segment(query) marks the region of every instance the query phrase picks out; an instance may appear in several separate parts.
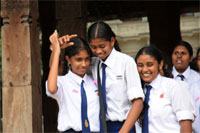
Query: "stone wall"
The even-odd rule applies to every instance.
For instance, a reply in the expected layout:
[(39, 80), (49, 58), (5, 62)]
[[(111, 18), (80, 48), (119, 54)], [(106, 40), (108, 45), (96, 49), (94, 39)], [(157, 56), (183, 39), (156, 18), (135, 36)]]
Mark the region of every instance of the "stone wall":
[[(150, 37), (149, 34), (149, 27), (147, 17), (145, 17), (135, 20), (125, 21), (123, 22), (119, 20), (111, 21), (106, 21), (111, 27), (115, 33), (117, 37), (118, 42), (122, 51), (123, 52), (130, 55), (130, 56), (134, 57), (139, 49), (149, 44)], [(194, 51), (194, 55), (196, 55), (196, 51), (199, 46), (200, 48), (200, 13), (189, 13), (181, 16), (181, 21), (180, 27), (181, 25), (181, 31), (182, 39), (188, 42), (192, 45)]]

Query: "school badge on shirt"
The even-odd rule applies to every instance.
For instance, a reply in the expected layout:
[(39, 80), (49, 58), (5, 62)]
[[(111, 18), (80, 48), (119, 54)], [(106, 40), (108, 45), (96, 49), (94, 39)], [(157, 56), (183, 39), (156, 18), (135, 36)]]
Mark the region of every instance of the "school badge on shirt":
[(86, 119), (85, 122), (85, 127), (88, 127), (88, 123)]

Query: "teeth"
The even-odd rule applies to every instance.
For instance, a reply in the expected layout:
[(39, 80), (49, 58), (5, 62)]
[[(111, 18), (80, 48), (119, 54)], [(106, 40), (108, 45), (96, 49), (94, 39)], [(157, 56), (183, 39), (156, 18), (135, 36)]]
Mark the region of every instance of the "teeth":
[(146, 73), (142, 75), (145, 77), (147, 77), (151, 75), (152, 74), (148, 74)]
[(181, 63), (182, 61), (181, 60), (177, 60), (177, 63)]

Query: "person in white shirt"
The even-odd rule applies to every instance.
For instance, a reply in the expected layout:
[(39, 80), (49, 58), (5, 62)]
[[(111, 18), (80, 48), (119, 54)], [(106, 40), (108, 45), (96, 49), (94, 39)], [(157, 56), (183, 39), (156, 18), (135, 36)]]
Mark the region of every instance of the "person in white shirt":
[(197, 115), (197, 116), (192, 126), (193, 126), (193, 132), (196, 133), (200, 133), (200, 110), (199, 112), (200, 106), (200, 100), (195, 100), (198, 99), (199, 99), (200, 95), (200, 74), (190, 68), (190, 62), (192, 61), (193, 57), (193, 51), (191, 46), (188, 42), (182, 41), (181, 41), (174, 47), (172, 55), (172, 62), (173, 66), (172, 73), (175, 80), (178, 80), (188, 85), (189, 86), (189, 90), (191, 93), (193, 97), (195, 104)]
[[(98, 21), (91, 25), (88, 30), (88, 40), (90, 44), (90, 47), (93, 53), (97, 57), (92, 57), (91, 62), (89, 74), (91, 72), (96, 82), (101, 82), (99, 83), (102, 88), (98, 89), (105, 93), (101, 93), (99, 97), (103, 99), (101, 109), (102, 114), (101, 115), (101, 121), (100, 125), (104, 125), (102, 121), (104, 121), (102, 117), (106, 117), (106, 124), (100, 130), (104, 132), (134, 132), (135, 130), (134, 125), (138, 117), (142, 110), (143, 106), (144, 93), (143, 93), (141, 85), (141, 81), (137, 69), (136, 64), (133, 58), (116, 50), (120, 50), (119, 49), (115, 35), (109, 25), (101, 21)], [(98, 75), (97, 69), (99, 69), (99, 75), (100, 79), (98, 81)]]
[(142, 81), (144, 87), (145, 97), (145, 106), (140, 118), (140, 123), (142, 127), (142, 130), (137, 129), (138, 132), (153, 133), (179, 133), (177, 132), (186, 133), (192, 133), (192, 122), (195, 117), (195, 109), (192, 97), (189, 92), (188, 87), (171, 78), (165, 77), (160, 75), (160, 69), (164, 69), (163, 64), (163, 59), (162, 55), (159, 50), (151, 46), (147, 46), (139, 50), (137, 54), (135, 59), (137, 64), (137, 68)]
[[(107, 132), (134, 132), (134, 125), (138, 117), (142, 110), (143, 106), (143, 100), (144, 96), (141, 85), (141, 81), (137, 69), (136, 64), (133, 58), (116, 50), (115, 48), (118, 44), (114, 33), (108, 24), (101, 21), (97, 21), (89, 27), (88, 32), (88, 40), (90, 44), (91, 49), (94, 55), (98, 57), (93, 57), (91, 63), (91, 71), (93, 75), (94, 79), (98, 80), (98, 74), (97, 69), (99, 69), (99, 74), (101, 81), (105, 81), (104, 80), (104, 76), (106, 75), (105, 84), (105, 93), (102, 94), (106, 118)], [(103, 90), (104, 83), (102, 82), (102, 92)]]
[[(46, 84), (46, 94), (56, 100), (59, 106), (58, 121), (58, 127), (57, 127), (60, 132), (100, 132), (99, 117), (99, 102), (98, 89), (95, 84), (94, 80), (92, 79), (90, 75), (86, 74), (88, 68), (90, 63), (91, 51), (88, 44), (82, 39), (75, 36), (77, 35), (66, 36), (66, 43), (61, 43), (64, 38), (58, 39), (58, 34), (56, 30), (50, 37), (50, 41), (52, 44), (51, 48), (52, 52), (50, 64), (50, 70)], [(62, 76), (58, 76), (58, 70), (60, 51), (60, 47), (67, 47), (65, 50), (65, 57), (67, 61), (70, 65), (70, 70), (66, 75)]]

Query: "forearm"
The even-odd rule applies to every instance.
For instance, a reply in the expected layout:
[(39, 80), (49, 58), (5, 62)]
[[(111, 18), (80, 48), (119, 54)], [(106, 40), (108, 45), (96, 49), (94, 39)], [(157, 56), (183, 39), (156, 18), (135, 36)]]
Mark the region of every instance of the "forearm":
[(143, 102), (142, 98), (137, 99), (133, 100), (132, 106), (127, 117), (127, 118), (119, 132), (122, 133), (126, 133), (124, 132), (128, 133), (130, 131), (137, 120), (143, 108)]
[(192, 121), (190, 120), (182, 120), (181, 122), (180, 120), (181, 132), (182, 133), (192, 133)]
[(49, 92), (53, 94), (54, 93), (57, 91), (57, 82), (58, 70), (59, 60), (60, 52), (57, 52), (53, 51), (51, 56), (51, 60), (50, 69), (48, 77), (48, 88)]

